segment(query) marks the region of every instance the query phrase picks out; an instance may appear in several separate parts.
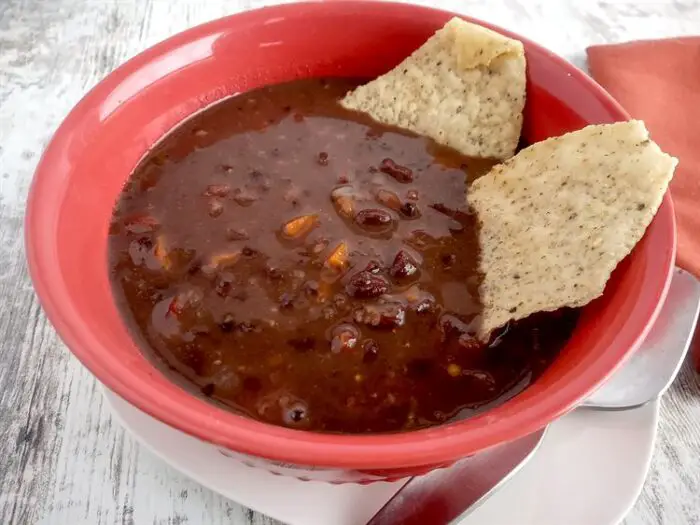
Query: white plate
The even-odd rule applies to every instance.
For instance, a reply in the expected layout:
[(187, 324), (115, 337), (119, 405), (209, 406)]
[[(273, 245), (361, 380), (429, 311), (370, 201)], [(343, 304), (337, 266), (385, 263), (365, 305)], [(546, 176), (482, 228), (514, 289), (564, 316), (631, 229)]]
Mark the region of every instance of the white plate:
[[(504, 487), (463, 520), (461, 525), (611, 525), (619, 523), (634, 504), (641, 490), (651, 460), (658, 420), (658, 401), (636, 409), (620, 412), (607, 412), (579, 409), (552, 424), (539, 450), (530, 462)], [(291, 525), (363, 525), (390, 498), (403, 482), (364, 485), (333, 485), (317, 482), (304, 482), (248, 467), (219, 453), (216, 448), (171, 428), (136, 409), (106, 389), (105, 396), (117, 419), (143, 445), (171, 466), (208, 488), (234, 501)]]

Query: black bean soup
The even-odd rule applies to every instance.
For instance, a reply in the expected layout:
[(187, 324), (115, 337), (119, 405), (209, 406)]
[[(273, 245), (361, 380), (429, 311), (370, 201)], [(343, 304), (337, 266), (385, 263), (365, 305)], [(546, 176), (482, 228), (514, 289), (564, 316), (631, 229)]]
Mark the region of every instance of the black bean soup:
[(475, 413), (518, 393), (543, 371), (555, 357), (575, 326), (575, 311), (541, 314), (508, 326), (486, 346), (475, 341), (472, 323), (479, 312), (476, 225), (465, 209), (465, 186), (494, 164), (489, 160), (466, 158), (423, 137), (381, 125), (339, 107), (338, 99), (359, 83), (345, 79), (311, 79), (267, 87), (225, 100), (180, 125), (135, 169), (115, 209), (109, 239), (110, 270), (117, 303), (138, 343), (173, 379), (217, 403), (257, 420), (298, 429), (343, 433), (391, 432), (419, 429)]

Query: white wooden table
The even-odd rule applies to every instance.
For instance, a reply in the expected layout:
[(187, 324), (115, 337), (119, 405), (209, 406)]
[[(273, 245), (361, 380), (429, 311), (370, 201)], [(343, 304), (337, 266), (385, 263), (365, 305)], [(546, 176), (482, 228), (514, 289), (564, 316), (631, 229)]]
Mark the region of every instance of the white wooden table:
[[(0, 0), (0, 300), (0, 524), (173, 525), (268, 524), (273, 522), (206, 490), (169, 468), (138, 446), (110, 417), (95, 379), (70, 355), (43, 316), (28, 277), (23, 253), (22, 220), (27, 189), (40, 153), (60, 121), (85, 92), (120, 63), (149, 46), (187, 27), (244, 9), (255, 8), (266, 3), (258, 0)], [(565, 0), (439, 0), (431, 3), (486, 20), (516, 31), (561, 54), (580, 67), (585, 67), (585, 47), (590, 44), (700, 33), (700, 0), (621, 1)], [(687, 365), (663, 402), (659, 437), (651, 471), (642, 495), (624, 525), (700, 524), (700, 379)]]

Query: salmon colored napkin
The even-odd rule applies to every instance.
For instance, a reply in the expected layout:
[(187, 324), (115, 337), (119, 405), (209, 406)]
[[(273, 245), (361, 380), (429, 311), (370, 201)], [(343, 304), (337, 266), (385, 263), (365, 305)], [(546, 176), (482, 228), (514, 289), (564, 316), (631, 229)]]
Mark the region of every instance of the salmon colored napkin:
[[(612, 94), (634, 118), (644, 120), (653, 138), (663, 150), (677, 157), (680, 161), (671, 184), (671, 191), (675, 206), (678, 229), (677, 265), (700, 277), (700, 36), (662, 40), (642, 41), (612, 45), (588, 47), (588, 64), (592, 77)], [(696, 334), (694, 353), (696, 368), (700, 369), (700, 337)]]

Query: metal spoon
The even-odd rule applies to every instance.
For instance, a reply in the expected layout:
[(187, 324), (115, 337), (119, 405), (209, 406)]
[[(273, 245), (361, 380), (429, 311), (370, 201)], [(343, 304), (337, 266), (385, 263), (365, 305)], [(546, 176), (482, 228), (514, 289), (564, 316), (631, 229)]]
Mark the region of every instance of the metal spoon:
[(666, 391), (676, 377), (691, 344), (700, 308), (700, 281), (684, 270), (676, 267), (667, 298), (657, 320), (639, 350), (601, 387), (592, 394), (581, 406), (590, 408), (608, 410), (618, 410), (638, 407), (658, 398)]
[[(443, 469), (409, 480), (370, 521), (367, 525), (445, 525), (458, 523), (492, 495), (524, 466), (540, 445), (546, 429), (511, 442), (505, 443), (460, 461), (448, 469)], [(638, 407), (656, 399), (665, 392), (677, 374), (692, 340), (700, 309), (700, 281), (684, 270), (675, 269), (667, 298), (656, 322), (639, 350), (609, 380), (581, 405), (589, 409), (620, 410)]]

